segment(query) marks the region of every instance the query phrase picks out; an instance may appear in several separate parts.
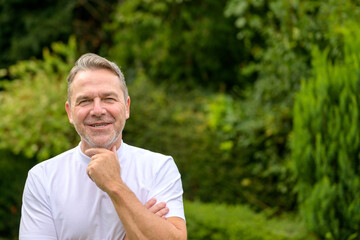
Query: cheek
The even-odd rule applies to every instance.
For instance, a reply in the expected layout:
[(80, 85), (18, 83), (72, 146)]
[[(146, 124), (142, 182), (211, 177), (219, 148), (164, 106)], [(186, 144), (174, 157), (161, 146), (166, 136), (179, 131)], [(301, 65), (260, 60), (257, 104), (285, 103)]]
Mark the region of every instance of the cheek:
[(107, 110), (108, 114), (112, 116), (113, 118), (118, 119), (124, 118), (125, 114), (125, 112), (126, 112), (122, 106), (114, 108), (108, 108)]
[(88, 114), (87, 112), (89, 111), (86, 111), (82, 109), (83, 110), (74, 111), (72, 114), (73, 121), (77, 123), (80, 122), (81, 122), (85, 119)]

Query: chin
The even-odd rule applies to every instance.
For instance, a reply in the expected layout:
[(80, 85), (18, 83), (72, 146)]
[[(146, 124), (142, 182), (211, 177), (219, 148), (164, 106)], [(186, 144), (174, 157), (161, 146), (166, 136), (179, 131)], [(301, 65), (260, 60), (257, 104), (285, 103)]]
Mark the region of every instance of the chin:
[(103, 148), (110, 149), (117, 141), (119, 137), (115, 138), (104, 140), (88, 139), (87, 144), (92, 148)]
[(107, 143), (99, 142), (91, 142), (93, 143), (89, 144), (92, 148), (104, 148), (108, 149), (115, 143), (113, 142), (105, 142)]

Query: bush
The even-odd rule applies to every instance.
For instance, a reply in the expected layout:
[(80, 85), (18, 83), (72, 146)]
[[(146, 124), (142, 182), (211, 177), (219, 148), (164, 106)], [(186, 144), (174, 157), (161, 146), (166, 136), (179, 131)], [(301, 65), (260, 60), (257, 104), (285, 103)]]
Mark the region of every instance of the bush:
[(16, 154), (22, 154), (29, 158), (37, 158), (39, 162), (70, 148), (77, 139), (72, 126), (68, 121), (64, 106), (65, 106), (67, 87), (66, 77), (75, 61), (75, 40), (71, 39), (68, 46), (60, 43), (55, 43), (52, 45), (53, 53), (45, 48), (43, 56), (44, 60), (31, 60), (23, 61), (9, 68), (9, 74), (13, 81), (3, 82), (4, 91), (0, 92), (0, 111), (2, 118), (0, 125), (0, 148), (9, 150)]
[(341, 240), (356, 239), (360, 237), (360, 147), (360, 117), (359, 113), (360, 101), (359, 91), (360, 87), (360, 28), (349, 31), (344, 31), (344, 60), (333, 62), (328, 60), (328, 51), (321, 52), (315, 49), (313, 53), (313, 78), (308, 81), (303, 81), (301, 91), (297, 94), (294, 109), (294, 124), (292, 148), (292, 156), (298, 181), (297, 188), (299, 196), (299, 202), (301, 210), (308, 227), (323, 238)]
[(264, 213), (256, 213), (246, 206), (241, 205), (231, 206), (215, 204), (206, 204), (198, 202), (191, 202), (185, 201), (185, 212), (188, 231), (188, 240), (221, 240), (225, 239), (234, 240), (242, 239), (240, 240), (295, 240), (310, 240), (314, 239), (306, 231), (300, 220), (289, 215), (278, 218), (269, 219)]

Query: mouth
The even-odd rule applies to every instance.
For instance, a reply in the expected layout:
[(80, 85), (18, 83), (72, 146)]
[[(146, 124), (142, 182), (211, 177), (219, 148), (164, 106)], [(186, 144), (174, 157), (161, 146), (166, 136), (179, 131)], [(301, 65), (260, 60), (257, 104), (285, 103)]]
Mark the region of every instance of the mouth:
[(109, 123), (96, 123), (92, 124), (88, 124), (88, 126), (91, 126), (89, 127), (100, 129), (105, 127), (111, 124)]

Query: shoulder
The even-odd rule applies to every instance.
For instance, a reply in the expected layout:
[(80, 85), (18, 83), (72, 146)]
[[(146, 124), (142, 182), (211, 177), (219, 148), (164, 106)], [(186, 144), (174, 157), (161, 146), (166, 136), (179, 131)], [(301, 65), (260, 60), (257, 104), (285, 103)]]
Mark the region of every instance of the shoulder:
[(140, 176), (152, 176), (152, 179), (158, 175), (162, 172), (172, 173), (179, 174), (177, 167), (174, 160), (171, 156), (155, 152), (145, 149), (137, 147), (132, 146), (124, 143), (123, 155), (119, 158), (124, 160), (120, 162), (120, 166), (123, 162), (123, 166), (126, 168), (132, 169), (139, 173)]
[(146, 163), (157, 164), (163, 164), (168, 161), (173, 161), (173, 159), (171, 156), (162, 154), (138, 147), (132, 146), (125, 143), (124, 144), (124, 153), (126, 156), (136, 160), (137, 161), (141, 161)]
[(29, 170), (29, 175), (35, 175), (40, 176), (44, 174), (49, 174), (53, 171), (54, 171), (58, 170), (60, 166), (63, 167), (69, 164), (69, 163), (73, 157), (76, 152), (76, 148), (74, 148), (69, 150), (51, 158), (37, 164)]

